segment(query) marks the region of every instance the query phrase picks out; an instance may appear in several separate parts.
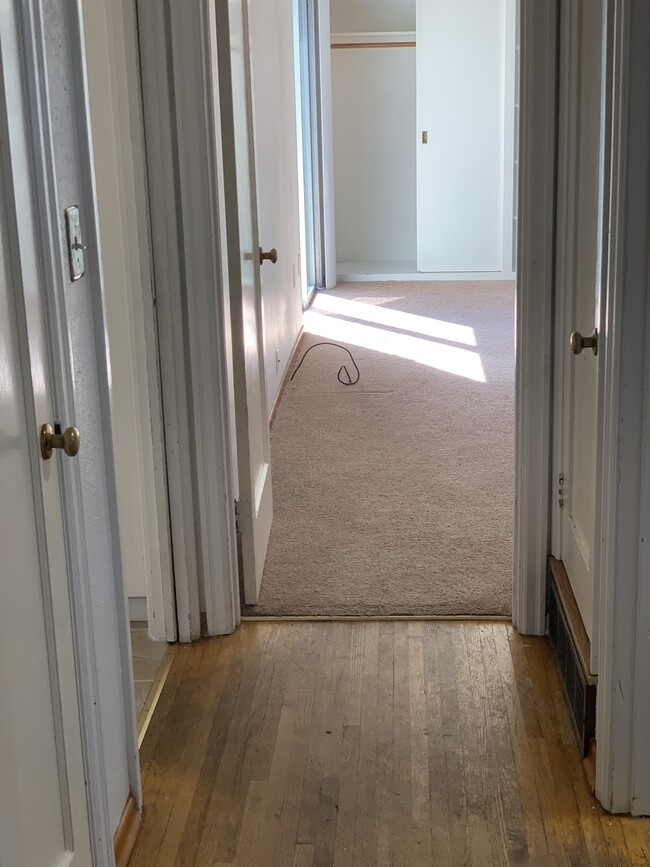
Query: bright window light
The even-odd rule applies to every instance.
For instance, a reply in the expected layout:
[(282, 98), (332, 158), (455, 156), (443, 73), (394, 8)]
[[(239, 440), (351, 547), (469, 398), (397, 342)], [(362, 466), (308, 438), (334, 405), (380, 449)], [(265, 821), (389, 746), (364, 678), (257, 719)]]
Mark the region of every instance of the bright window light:
[(477, 346), (476, 336), (473, 328), (466, 326), (383, 307), (346, 299), (319, 292), (314, 300), (311, 309), (324, 313), (338, 315), (387, 326), (451, 342), (472, 346)]
[[(320, 312), (312, 307), (305, 313), (303, 322), (305, 332), (330, 340), (365, 348), (411, 361), (477, 382), (486, 383), (485, 376), (479, 354), (474, 351), (368, 325), (341, 319)], [(413, 317), (419, 319), (424, 317)]]

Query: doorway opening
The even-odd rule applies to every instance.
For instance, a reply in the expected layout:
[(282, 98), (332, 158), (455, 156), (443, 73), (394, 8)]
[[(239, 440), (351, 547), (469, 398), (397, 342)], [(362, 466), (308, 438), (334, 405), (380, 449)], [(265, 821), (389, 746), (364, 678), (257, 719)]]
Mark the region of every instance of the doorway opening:
[[(471, 0), (455, 3), (343, 3), (332, 0), (326, 10), (306, 1), (297, 3), (298, 152), (304, 168), (301, 195), (304, 261), (310, 304), (303, 317), (303, 331), (274, 411), (271, 435), (274, 496), (274, 520), (259, 596), (246, 598), (245, 616), (461, 616), (511, 617), (514, 492), (514, 316), (517, 29), (516, 0), (477, 5)], [(337, 280), (311, 281), (326, 260), (335, 260)], [(323, 179), (330, 176), (334, 207), (326, 208)], [(323, 228), (330, 217), (336, 226), (331, 238)], [(318, 226), (319, 247), (310, 242)]]

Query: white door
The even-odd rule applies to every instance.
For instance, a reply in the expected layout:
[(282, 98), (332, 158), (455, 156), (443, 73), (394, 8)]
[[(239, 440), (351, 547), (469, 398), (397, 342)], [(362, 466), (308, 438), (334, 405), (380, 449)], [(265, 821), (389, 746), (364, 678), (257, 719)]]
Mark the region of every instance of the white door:
[[(417, 96), (417, 263), (419, 272), (499, 272), (504, 270), (504, 218), (506, 145), (512, 150), (513, 127), (506, 131), (506, 73), (514, 76), (514, 49), (506, 65), (507, 14), (512, 4), (501, 0), (417, 0), (416, 78)], [(505, 270), (511, 271), (511, 263), (505, 263)]]
[(0, 168), (0, 530), (0, 864), (10, 867), (90, 867), (91, 854), (73, 646), (73, 634), (62, 510), (64, 506), (60, 479), (70, 458), (42, 461), (39, 449), (39, 425), (56, 419), (50, 395), (49, 349), (44, 330), (42, 298), (31, 217), (26, 148), (16, 135), (22, 113), (20, 84), (16, 77), (16, 43), (10, 14), (3, 14), (0, 36), (5, 103), (0, 98), (0, 151), (4, 155)]
[(561, 513), (561, 539), (560, 552), (588, 635), (592, 638), (594, 626), (594, 554), (595, 550), (599, 373), (599, 355), (594, 353), (595, 346), (581, 344), (580, 335), (590, 340), (599, 323), (603, 253), (603, 128), (603, 0), (563, 0), (561, 14), (560, 118), (559, 187), (562, 198), (558, 231), (559, 270), (558, 279), (559, 297), (565, 299), (558, 330), (562, 379), (562, 414), (563, 422), (559, 486)]
[[(266, 392), (264, 330), (261, 279), (260, 247), (258, 235), (254, 145), (253, 141), (248, 0), (229, 0), (230, 53), (232, 84), (233, 129), (237, 184), (236, 199), (239, 236), (230, 252), (232, 343), (239, 488), (238, 523), (241, 539), (241, 561), (246, 604), (255, 604), (258, 598), (273, 515), (269, 420)], [(233, 271), (232, 260), (235, 256), (240, 266)], [(228, 204), (230, 220), (233, 216), (233, 201)]]

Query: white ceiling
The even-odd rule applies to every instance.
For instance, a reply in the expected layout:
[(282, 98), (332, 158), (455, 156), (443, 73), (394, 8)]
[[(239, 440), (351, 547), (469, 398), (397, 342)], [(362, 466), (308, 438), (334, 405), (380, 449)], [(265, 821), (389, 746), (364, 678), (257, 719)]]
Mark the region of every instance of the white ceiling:
[(415, 8), (416, 0), (330, 0), (331, 22), (331, 33), (350, 32), (416, 31), (415, 22), (416, 15)]

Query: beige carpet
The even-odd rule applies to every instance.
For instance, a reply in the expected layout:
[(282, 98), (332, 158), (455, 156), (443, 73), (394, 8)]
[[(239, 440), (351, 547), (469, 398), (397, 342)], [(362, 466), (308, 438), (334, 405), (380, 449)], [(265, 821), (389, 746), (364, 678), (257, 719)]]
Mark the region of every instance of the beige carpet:
[(419, 282), (411, 283), (340, 284), (335, 291), (320, 294), (306, 317), (306, 334), (296, 361), (308, 346), (320, 340), (336, 340), (350, 349), (361, 372), (358, 385), (342, 386), (336, 376), (344, 363), (353, 379), (357, 375), (345, 351), (329, 346), (314, 347), (283, 395), (271, 430), (275, 515), (259, 604), (244, 611), (246, 615), (508, 615), (511, 611), (514, 473), (514, 284), (507, 282)]

